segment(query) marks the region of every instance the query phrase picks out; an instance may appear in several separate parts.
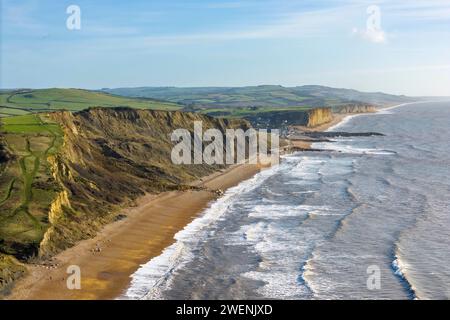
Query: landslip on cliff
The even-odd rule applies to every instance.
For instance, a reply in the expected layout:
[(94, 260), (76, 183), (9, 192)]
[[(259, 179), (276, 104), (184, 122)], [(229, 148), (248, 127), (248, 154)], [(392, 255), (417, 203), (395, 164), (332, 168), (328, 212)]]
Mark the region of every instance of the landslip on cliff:
[(171, 162), (171, 151), (174, 144), (170, 139), (174, 129), (183, 128), (193, 131), (194, 121), (202, 121), (203, 129), (216, 128), (223, 132), (228, 128), (248, 129), (251, 125), (244, 120), (234, 120), (218, 119), (194, 113), (129, 109), (125, 108), (92, 108), (87, 110), (74, 113), (63, 111), (2, 120), (0, 156), (0, 291), (7, 292), (14, 280), (26, 272), (25, 263), (40, 262), (73, 245), (80, 240), (93, 237), (102, 226), (115, 220), (124, 206), (131, 205), (136, 198), (147, 193), (154, 193), (188, 188), (188, 183), (224, 167), (207, 165), (176, 165)]

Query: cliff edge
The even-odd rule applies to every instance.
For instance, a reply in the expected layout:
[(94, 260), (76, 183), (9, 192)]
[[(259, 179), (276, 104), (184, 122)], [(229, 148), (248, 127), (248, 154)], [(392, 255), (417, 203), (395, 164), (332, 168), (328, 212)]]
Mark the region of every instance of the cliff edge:
[[(24, 263), (40, 263), (81, 240), (93, 237), (102, 226), (119, 218), (122, 208), (132, 205), (135, 199), (145, 194), (190, 188), (189, 183), (224, 167), (216, 165), (176, 165), (171, 162), (171, 151), (174, 144), (170, 139), (172, 131), (181, 128), (193, 131), (194, 121), (202, 121), (203, 129), (216, 128), (223, 132), (228, 128), (248, 129), (251, 125), (244, 120), (217, 119), (204, 115), (185, 112), (144, 110), (125, 108), (93, 108), (75, 113), (61, 111), (7, 119), (2, 126), (4, 146), (0, 148), (1, 168), (0, 183), (0, 292), (10, 287), (12, 282), (25, 272)], [(7, 145), (12, 154), (6, 152)]]

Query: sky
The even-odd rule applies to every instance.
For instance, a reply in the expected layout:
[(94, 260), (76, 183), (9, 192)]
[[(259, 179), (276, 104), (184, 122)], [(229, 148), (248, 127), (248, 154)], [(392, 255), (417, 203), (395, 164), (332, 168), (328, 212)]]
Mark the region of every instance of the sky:
[(343, 88), (419, 96), (450, 96), (450, 0), (384, 0), (376, 1), (354, 0), (138, 0), (129, 1), (107, 0), (1, 0), (0, 54), (0, 88), (34, 88), (65, 87), (90, 89), (147, 86), (240, 86), (270, 84), (288, 86), (315, 84)]

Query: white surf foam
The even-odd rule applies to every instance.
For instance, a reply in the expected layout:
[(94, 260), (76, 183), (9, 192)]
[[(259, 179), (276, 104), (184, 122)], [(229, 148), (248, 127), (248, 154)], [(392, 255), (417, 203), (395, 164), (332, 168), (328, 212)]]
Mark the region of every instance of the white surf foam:
[(326, 142), (313, 143), (313, 148), (317, 148), (336, 152), (348, 154), (369, 155), (393, 155), (397, 154), (393, 151), (386, 150), (373, 148), (359, 148), (348, 145), (343, 144), (339, 142), (334, 143)]
[(177, 270), (181, 268), (193, 258), (192, 250), (210, 234), (206, 229), (214, 223), (221, 219), (229, 207), (237, 196), (250, 191), (261, 185), (266, 179), (279, 170), (279, 166), (275, 166), (259, 173), (252, 178), (241, 183), (237, 186), (227, 190), (224, 196), (211, 204), (200, 217), (194, 220), (174, 236), (176, 242), (164, 250), (162, 254), (152, 259), (148, 262), (140, 267), (132, 276), (132, 280), (130, 286), (122, 297), (118, 299), (161, 299), (163, 290), (170, 287), (171, 277)]
[[(260, 287), (257, 291), (266, 298), (287, 299), (307, 294), (307, 288), (299, 285), (297, 277), (299, 272), (298, 268), (299, 262), (298, 260), (307, 249), (304, 241), (298, 241), (298, 234), (287, 232), (285, 228), (272, 221), (273, 222), (259, 222), (249, 226), (243, 230), (246, 235), (245, 240), (252, 244), (255, 250), (262, 259), (261, 262), (256, 270), (247, 272), (241, 275), (250, 279), (264, 282), (264, 285)], [(291, 245), (295, 243), (295, 247)]]
[(405, 282), (409, 289), (413, 299), (418, 299), (415, 288), (413, 286), (409, 281), (407, 277), (407, 273), (409, 268), (409, 265), (404, 262), (403, 261), (400, 256), (398, 252), (393, 259), (392, 263), (392, 267), (396, 275)]
[(339, 128), (345, 125), (346, 124), (352, 119), (359, 116), (364, 115), (364, 113), (359, 114), (349, 115), (348, 115), (338, 123), (337, 124), (330, 127), (326, 130), (326, 132), (330, 132), (334, 131)]

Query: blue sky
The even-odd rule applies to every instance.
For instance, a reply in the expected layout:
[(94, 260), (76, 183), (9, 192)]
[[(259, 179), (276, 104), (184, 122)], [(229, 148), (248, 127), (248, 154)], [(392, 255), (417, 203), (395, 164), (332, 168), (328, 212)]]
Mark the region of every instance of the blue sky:
[[(289, 86), (314, 84), (411, 95), (450, 95), (450, 0), (390, 0), (380, 1), (348, 0), (170, 0), (163, 1), (141, 0), (125, 1), (103, 0), (1, 0), (1, 70), (0, 87), (5, 88), (25, 87), (29, 88), (68, 87), (89, 88), (143, 86), (236, 86), (270, 84)], [(68, 30), (66, 26), (67, 15), (66, 10), (69, 5), (77, 5), (81, 10), (81, 30)], [(369, 29), (366, 22), (374, 16), (368, 7), (374, 5), (379, 8), (380, 18), (376, 30)]]

